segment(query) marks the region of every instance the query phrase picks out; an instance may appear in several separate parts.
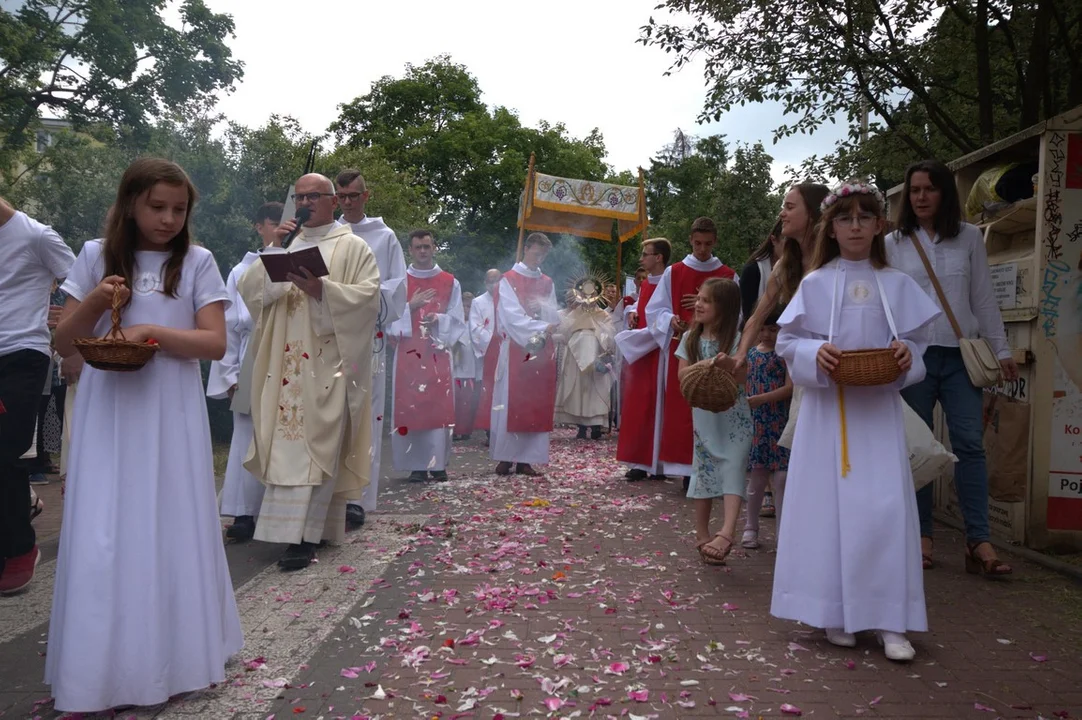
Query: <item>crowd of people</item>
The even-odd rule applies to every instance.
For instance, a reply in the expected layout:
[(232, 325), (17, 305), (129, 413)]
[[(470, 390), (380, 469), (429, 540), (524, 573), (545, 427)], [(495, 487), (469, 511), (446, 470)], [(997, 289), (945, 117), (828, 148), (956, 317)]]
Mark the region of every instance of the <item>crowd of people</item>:
[[(359, 171), (303, 175), (294, 185), (298, 218), (284, 218), (279, 202), (259, 207), (252, 223), (259, 242), (223, 280), (211, 252), (193, 242), (188, 222), (198, 194), (182, 168), (164, 159), (134, 161), (122, 178), (101, 239), (85, 242), (77, 258), (56, 233), (0, 201), (0, 482), (3, 518), (0, 593), (19, 592), (31, 582), (38, 559), (27, 463), (54, 354), (69, 378), (70, 436), (62, 457), (68, 477), (45, 670), (59, 710), (81, 712), (154, 703), (223, 681), (225, 662), (244, 645), (218, 519), (232, 517), (226, 537), (286, 544), (281, 570), (308, 568), (323, 543), (338, 543), (377, 508), (385, 408), (390, 415), (391, 466), (411, 482), (448, 482), (453, 444), (483, 430), (495, 476), (539, 477), (549, 462), (550, 434), (557, 424), (571, 425), (586, 442), (619, 425), (616, 453), (630, 483), (675, 477), (694, 503), (695, 545), (703, 564), (725, 564), (737, 541), (749, 551), (760, 547), (759, 509), (771, 491), (778, 519), (772, 614), (823, 629), (829, 642), (851, 648), (859, 631), (875, 631), (889, 659), (906, 662), (916, 655), (906, 633), (928, 630), (921, 570), (934, 567), (930, 492), (913, 490), (903, 419), (903, 401), (931, 425), (934, 404), (942, 403), (957, 463), (954, 477), (965, 516), (967, 569), (993, 577), (1011, 573), (988, 541), (987, 475), (981, 444), (981, 390), (968, 380), (958, 338), (987, 338), (1009, 380), (1018, 376), (995, 303), (981, 235), (964, 220), (951, 173), (941, 162), (923, 162), (910, 167), (892, 232), (881, 191), (865, 182), (796, 185), (785, 196), (776, 227), (738, 274), (714, 254), (717, 226), (705, 216), (691, 223), (689, 255), (674, 263), (669, 239), (645, 238), (638, 273), (624, 291), (587, 276), (563, 292), (542, 269), (553, 243), (541, 232), (525, 236), (520, 260), (505, 272), (490, 268), (476, 297), (438, 264), (434, 233), (415, 229), (403, 246), (383, 220), (365, 214), (371, 193)], [(76, 341), (106, 335), (119, 306), (125, 340), (156, 345), (155, 357), (135, 373), (82, 367)], [(849, 350), (889, 348), (897, 380), (873, 386), (843, 386), (832, 379)], [(727, 373), (736, 384), (736, 398), (721, 412), (693, 406), (680, 387), (692, 367)], [(223, 486), (216, 496), (205, 394), (229, 401), (235, 422)], [(63, 310), (49, 321), (54, 281), (62, 279)], [(273, 256), (292, 255), (288, 273), (272, 280)], [(958, 318), (958, 334), (942, 318), (946, 303)], [(212, 362), (205, 391), (199, 361)], [(714, 500), (722, 506), (720, 527), (713, 529)]]

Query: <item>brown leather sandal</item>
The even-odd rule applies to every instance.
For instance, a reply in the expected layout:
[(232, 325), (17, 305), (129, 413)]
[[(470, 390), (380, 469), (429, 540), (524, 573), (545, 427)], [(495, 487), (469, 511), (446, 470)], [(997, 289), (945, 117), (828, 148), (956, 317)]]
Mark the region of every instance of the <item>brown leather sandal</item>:
[(990, 577), (1000, 577), (1012, 574), (1014, 570), (1008, 565), (997, 558), (986, 560), (980, 558), (975, 554), (976, 549), (985, 544), (992, 545), (987, 540), (974, 543), (967, 543), (965, 557), (965, 569), (968, 574), (979, 574)]
[[(934, 568), (934, 561), (931, 553), (934, 548), (934, 544), (932, 538), (928, 537), (921, 537), (922, 545), (922, 570), (929, 570)], [(923, 541), (927, 539), (930, 546), (927, 553), (923, 552)]]
[(699, 552), (702, 561), (707, 565), (718, 566), (725, 565), (726, 562), (725, 557), (728, 553), (724, 553), (708, 545), (714, 538), (709, 538), (696, 544), (696, 548)]

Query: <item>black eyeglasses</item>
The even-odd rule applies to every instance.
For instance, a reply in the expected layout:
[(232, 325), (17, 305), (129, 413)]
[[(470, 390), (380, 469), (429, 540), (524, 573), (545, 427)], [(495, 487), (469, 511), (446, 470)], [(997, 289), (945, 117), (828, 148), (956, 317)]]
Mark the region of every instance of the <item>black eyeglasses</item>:
[(356, 201), (360, 199), (363, 193), (357, 192), (338, 192), (337, 197), (342, 200)]
[(291, 196), (294, 202), (298, 202), (302, 200), (306, 200), (313, 203), (319, 201), (320, 198), (326, 196), (334, 196), (336, 193), (313, 192), (308, 193), (296, 193)]

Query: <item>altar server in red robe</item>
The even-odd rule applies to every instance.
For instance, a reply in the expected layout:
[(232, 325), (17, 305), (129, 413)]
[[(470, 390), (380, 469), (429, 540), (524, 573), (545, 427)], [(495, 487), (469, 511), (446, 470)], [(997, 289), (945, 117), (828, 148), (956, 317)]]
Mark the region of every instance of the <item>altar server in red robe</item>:
[(668, 364), (668, 354), (663, 355), (646, 322), (646, 309), (663, 276), (671, 254), (671, 242), (664, 238), (654, 238), (644, 242), (639, 262), (646, 276), (639, 288), (639, 294), (635, 307), (626, 314), (627, 330), (621, 332), (615, 337), (624, 360), (624, 370), (622, 379), (621, 424), (617, 447), (617, 460), (628, 464), (630, 468), (625, 476), (628, 482), (663, 476), (659, 455), (661, 434), (664, 381)]
[(452, 364), (452, 349), (466, 332), (461, 289), (457, 279), (434, 263), (435, 242), (431, 232), (416, 229), (410, 234), (409, 249), (412, 262), (406, 271), (408, 312), (391, 326), (391, 335), (396, 345), (392, 392), (393, 406), (392, 460), (396, 471), (410, 471), (410, 482), (421, 482), (431, 477), (439, 482), (448, 480), (446, 469), (451, 453), (452, 433), (455, 423), (455, 412)]
[(523, 260), (503, 275), (496, 292), (497, 336), (500, 346), (492, 404), (490, 457), (498, 462), (495, 472), (500, 475), (519, 474), (534, 476), (542, 474), (532, 467), (536, 464), (547, 464), (549, 460), (549, 434), (553, 428), (557, 380), (555, 345), (551, 337), (559, 323), (553, 280), (540, 271), (540, 266), (551, 248), (551, 241), (543, 233), (532, 233), (525, 239)]
[(692, 224), (690, 238), (692, 253), (666, 269), (646, 307), (647, 325), (659, 347), (668, 355), (668, 365), (665, 372), (659, 456), (662, 474), (690, 478), (691, 470), (693, 437), (691, 408), (680, 392), (678, 376), (678, 360), (674, 357), (682, 334), (686, 330), (694, 312), (695, 299), (703, 282), (712, 276), (737, 280), (737, 274), (712, 254), (717, 240), (717, 228), (712, 218), (699, 217)]

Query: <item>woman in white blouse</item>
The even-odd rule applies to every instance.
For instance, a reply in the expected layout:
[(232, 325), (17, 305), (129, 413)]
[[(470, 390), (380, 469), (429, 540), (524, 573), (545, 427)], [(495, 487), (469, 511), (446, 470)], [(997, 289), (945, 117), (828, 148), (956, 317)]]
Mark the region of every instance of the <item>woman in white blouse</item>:
[[(886, 237), (889, 264), (913, 277), (936, 303), (940, 302), (914, 243), (920, 241), (966, 338), (984, 337), (991, 345), (1001, 362), (1004, 379), (1015, 380), (1019, 370), (1012, 358), (992, 284), (982, 233), (973, 225), (963, 222), (959, 194), (950, 169), (938, 160), (918, 162), (908, 168), (897, 221), (897, 230)], [(967, 557), (977, 561), (968, 563), (988, 576), (1010, 575), (1012, 568), (999, 560), (990, 541), (987, 469), (983, 447), (983, 391), (971, 384), (961, 356), (958, 339), (944, 313), (930, 327), (930, 344), (923, 358), (927, 372), (924, 381), (901, 391), (905, 401), (931, 428), (936, 401), (940, 402), (944, 410), (952, 449), (959, 459), (955, 467), (955, 484), (965, 525)], [(917, 491), (924, 569), (932, 568), (932, 485)]]

